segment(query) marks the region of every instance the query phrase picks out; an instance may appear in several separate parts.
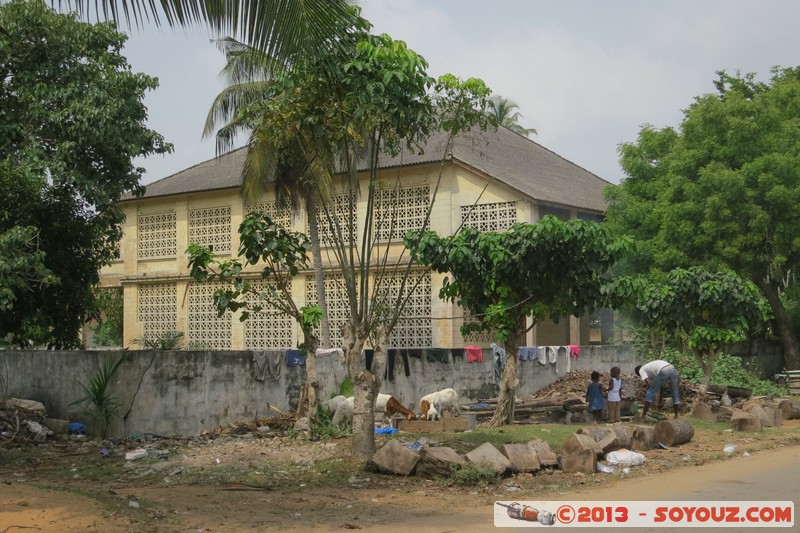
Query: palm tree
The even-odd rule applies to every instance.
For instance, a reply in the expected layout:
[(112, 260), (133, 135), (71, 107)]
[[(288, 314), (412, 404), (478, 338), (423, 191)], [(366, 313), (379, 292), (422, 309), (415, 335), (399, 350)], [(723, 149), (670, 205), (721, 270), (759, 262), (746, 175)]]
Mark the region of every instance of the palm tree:
[(233, 38), (228, 37), (216, 43), (227, 59), (222, 72), (228, 83), (212, 104), (205, 123), (203, 137), (215, 134), (217, 142), (216, 153), (221, 154), (233, 149), (236, 135), (249, 133), (248, 151), (243, 169), (241, 193), (245, 201), (253, 201), (261, 197), (270, 185), (274, 186), (279, 206), (295, 208), (302, 202), (307, 214), (314, 266), (318, 306), (322, 309), (323, 317), (320, 323), (320, 338), (322, 347), (330, 348), (330, 335), (317, 216), (317, 205), (324, 197), (331, 179), (329, 167), (322, 163), (321, 151), (313, 142), (313, 137), (298, 135), (298, 140), (290, 143), (288, 149), (279, 147), (271, 137), (258, 135), (250, 120), (249, 109), (262, 103), (274, 96), (272, 79), (286, 72), (286, 65), (266, 54)]
[(124, 20), (130, 26), (139, 27), (151, 21), (159, 27), (164, 21), (171, 27), (205, 25), (217, 35), (235, 35), (243, 42), (271, 57), (278, 58), (285, 64), (305, 55), (319, 53), (351, 30), (359, 17), (359, 10), (346, 0), (152, 0), (66, 0), (66, 6), (74, 7), (81, 17), (94, 16), (99, 19), (112, 20), (118, 23)]
[(487, 112), (493, 121), (498, 126), (502, 126), (516, 133), (524, 136), (537, 135), (537, 130), (533, 128), (525, 128), (517, 122), (522, 118), (518, 104), (511, 100), (495, 94), (490, 100)]

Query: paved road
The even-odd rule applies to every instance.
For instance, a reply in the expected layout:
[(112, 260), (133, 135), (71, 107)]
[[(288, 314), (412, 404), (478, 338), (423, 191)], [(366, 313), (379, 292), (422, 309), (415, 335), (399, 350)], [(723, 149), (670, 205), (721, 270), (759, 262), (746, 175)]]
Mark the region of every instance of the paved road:
[[(585, 532), (587, 531), (633, 533), (647, 532), (662, 533), (673, 531), (680, 533), (730, 533), (734, 532), (761, 533), (800, 532), (800, 518), (797, 513), (800, 500), (800, 446), (789, 446), (692, 468), (683, 468), (656, 476), (626, 479), (611, 486), (564, 493), (554, 497), (540, 498), (526, 494), (524, 499), (517, 496), (521, 501), (549, 500), (570, 501), (794, 501), (795, 526), (791, 528), (715, 527), (693, 528), (689, 527), (671, 528), (554, 528), (549, 530)], [(536, 524), (521, 528), (494, 528), (493, 507), (478, 503), (472, 509), (465, 509), (462, 501), (456, 510), (443, 507), (441, 513), (423, 517), (410, 512), (409, 517), (396, 527), (377, 526), (364, 528), (364, 530), (377, 533), (493, 533), (546, 531), (550, 528)]]

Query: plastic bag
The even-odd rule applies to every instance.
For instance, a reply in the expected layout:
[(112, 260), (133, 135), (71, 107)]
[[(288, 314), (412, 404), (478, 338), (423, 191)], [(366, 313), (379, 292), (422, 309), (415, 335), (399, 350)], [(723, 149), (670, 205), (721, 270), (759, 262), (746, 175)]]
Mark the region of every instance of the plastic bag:
[(597, 463), (597, 469), (599, 472), (606, 473), (614, 473), (616, 469), (612, 466), (609, 466), (602, 463)]
[(622, 464), (634, 466), (643, 464), (645, 457), (643, 454), (625, 449), (615, 450), (605, 455), (606, 461), (610, 464)]

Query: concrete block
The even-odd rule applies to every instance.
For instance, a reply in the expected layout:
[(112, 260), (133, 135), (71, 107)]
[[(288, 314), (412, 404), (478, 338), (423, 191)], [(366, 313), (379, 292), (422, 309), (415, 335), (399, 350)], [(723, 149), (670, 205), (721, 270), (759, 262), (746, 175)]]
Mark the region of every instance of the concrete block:
[(529, 443), (513, 443), (504, 445), (501, 451), (505, 457), (507, 457), (512, 464), (513, 469), (520, 472), (531, 472), (540, 469), (540, 463), (535, 449)]
[(717, 415), (713, 413), (710, 406), (704, 402), (699, 402), (695, 404), (690, 416), (702, 420), (706, 421), (711, 422), (717, 421)]
[(404, 446), (398, 440), (391, 440), (373, 455), (372, 462), (381, 470), (406, 476), (412, 474), (420, 459), (420, 455), (410, 450)]
[(420, 451), (420, 460), (416, 468), (416, 474), (420, 476), (432, 477), (439, 476), (447, 477), (451, 472), (452, 465), (462, 466), (466, 463), (465, 459), (451, 448), (447, 447), (423, 447)]
[(561, 469), (565, 472), (574, 472), (595, 473), (597, 469), (597, 455), (595, 451), (590, 449), (585, 449), (561, 456)]
[(490, 443), (488, 442), (466, 454), (466, 459), (477, 466), (487, 467), (499, 474), (502, 474), (512, 467), (511, 462), (499, 451)]
[(551, 449), (548, 443), (540, 439), (535, 439), (529, 442), (529, 443), (533, 448), (536, 451), (539, 462), (541, 466), (558, 466), (558, 459), (555, 453)]
[(69, 426), (69, 420), (56, 419), (52, 418), (44, 418), (44, 425), (56, 434), (67, 434)]

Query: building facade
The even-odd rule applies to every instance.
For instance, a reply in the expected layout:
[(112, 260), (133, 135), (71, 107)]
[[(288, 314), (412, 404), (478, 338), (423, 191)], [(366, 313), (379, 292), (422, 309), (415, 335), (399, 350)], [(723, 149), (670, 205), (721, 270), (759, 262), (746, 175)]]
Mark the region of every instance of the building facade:
[[(145, 196), (124, 198), (119, 204), (126, 216), (119, 259), (102, 271), (102, 285), (122, 290), (124, 298), (124, 346), (138, 347), (134, 341), (170, 332), (182, 332), (188, 347), (225, 350), (287, 349), (298, 345), (299, 329), (290, 317), (273, 312), (258, 313), (243, 323), (230, 313), (218, 317), (211, 298), (218, 285), (195, 283), (189, 276), (187, 248), (191, 242), (207, 246), (222, 259), (237, 256), (239, 224), (249, 211), (263, 210), (284, 227), (307, 233), (308, 222), (305, 210), (279, 209), (273, 190), (250, 204), (240, 195), (241, 173), (246, 151), (241, 149), (197, 165), (148, 185)], [(433, 135), (423, 153), (406, 153), (381, 161), (379, 198), (374, 229), (378, 242), (390, 243), (389, 256), (403, 263), (402, 237), (408, 230), (422, 228), (429, 205), (433, 203), (429, 227), (441, 235), (453, 235), (463, 224), (485, 231), (503, 231), (516, 222), (534, 222), (549, 214), (565, 219), (601, 220), (606, 204), (601, 192), (609, 183), (530, 140), (502, 128), (496, 132), (461, 136), (451, 144), (442, 136)], [(465, 310), (438, 298), (443, 276), (418, 267), (411, 274), (417, 287), (389, 341), (391, 346), (401, 348), (454, 348), (472, 344), (487, 347), (492, 338), (463, 338), (460, 332)], [(529, 345), (591, 344), (600, 341), (598, 315), (536, 325), (530, 334)], [(320, 235), (332, 345), (339, 346), (338, 325), (347, 320), (348, 309), (341, 288), (341, 276), (329, 248), (331, 228), (320, 219)], [(366, 193), (354, 197), (351, 212), (349, 199), (341, 189), (328, 207), (343, 221), (349, 216), (356, 233), (348, 237), (358, 240), (365, 224)], [(300, 305), (316, 303), (314, 272), (309, 270), (292, 279), (292, 293)], [(400, 276), (389, 276), (380, 283), (388, 299), (399, 290)], [(366, 174), (360, 185), (365, 192)]]

